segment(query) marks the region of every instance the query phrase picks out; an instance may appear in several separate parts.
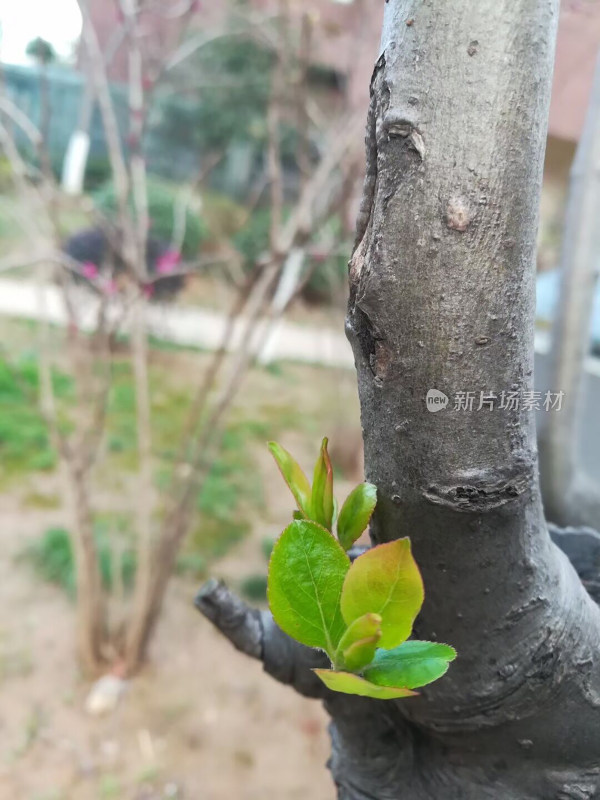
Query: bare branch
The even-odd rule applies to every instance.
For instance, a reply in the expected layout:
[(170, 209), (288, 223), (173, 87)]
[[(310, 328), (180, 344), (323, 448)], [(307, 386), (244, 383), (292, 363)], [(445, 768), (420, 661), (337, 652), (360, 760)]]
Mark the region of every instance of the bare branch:
[(127, 200), (129, 180), (126, 166), (121, 147), (118, 125), (111, 97), (104, 59), (92, 21), (85, 0), (77, 0), (82, 17), (82, 36), (84, 40), (89, 60), (90, 75), (94, 84), (101, 113), (115, 187), (118, 205), (121, 216), (125, 217), (127, 213)]
[(11, 99), (4, 95), (0, 95), (0, 110), (16, 123), (27, 136), (36, 149), (40, 147), (42, 143), (42, 136), (39, 130), (33, 123), (28, 116), (21, 111), (12, 101)]
[(261, 612), (256, 609), (252, 609), (238, 597), (230, 591), (224, 583), (213, 578), (202, 587), (195, 598), (195, 607), (208, 619), (227, 637), (236, 648), (246, 655), (256, 659), (262, 659), (264, 631), (261, 618)]
[(195, 599), (196, 608), (239, 650), (245, 654), (262, 661), (265, 671), (280, 682), (290, 686), (304, 696), (315, 698), (325, 698), (331, 694), (311, 670), (328, 666), (327, 657), (322, 653), (299, 644), (282, 632), (274, 622), (270, 613), (251, 608), (227, 588), (223, 582), (211, 579), (201, 589)]
[(277, 46), (277, 37), (272, 35), (267, 24), (271, 20), (276, 19), (276, 15), (262, 15), (243, 15), (240, 20), (221, 29), (208, 34), (203, 32), (185, 41), (166, 63), (166, 71), (172, 70), (204, 46), (223, 38), (244, 37), (250, 36), (271, 47)]
[(174, 208), (173, 217), (173, 233), (171, 241), (171, 248), (180, 254), (185, 238), (187, 219), (187, 213), (189, 205), (194, 193), (204, 182), (213, 170), (220, 162), (223, 158), (224, 154), (224, 150), (220, 150), (211, 154), (206, 160), (196, 178), (182, 190), (179, 193)]
[(296, 92), (296, 113), (298, 137), (297, 156), (297, 162), (300, 174), (302, 189), (310, 175), (309, 139), (308, 128), (310, 119), (308, 109), (308, 75), (310, 63), (313, 27), (310, 13), (304, 12), (301, 19), (300, 42), (298, 54), (298, 72)]
[(275, 254), (280, 235), (283, 204), (283, 181), (279, 142), (280, 108), (284, 67), (282, 52), (283, 44), (277, 49), (277, 60), (272, 72), (272, 84), (267, 113), (267, 157), (270, 197), (270, 243), (271, 251)]

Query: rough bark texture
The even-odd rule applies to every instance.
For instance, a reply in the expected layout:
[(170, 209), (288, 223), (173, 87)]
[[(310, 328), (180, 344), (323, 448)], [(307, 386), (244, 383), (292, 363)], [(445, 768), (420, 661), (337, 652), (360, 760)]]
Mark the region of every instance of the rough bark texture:
[[(541, 508), (533, 411), (482, 408), (478, 410), (480, 392), (532, 391), (535, 240), (558, 5), (554, 0), (487, 0), (440, 3), (429, 0), (390, 0), (386, 8), (381, 54), (374, 70), (367, 137), (367, 178), (350, 272), (351, 296), (346, 327), (355, 352), (361, 403), (367, 477), (378, 486), (378, 504), (371, 530), (374, 544), (409, 535), (424, 578), (427, 598), (415, 629), (416, 637), (451, 643), (459, 652), (447, 675), (407, 701), (377, 701), (331, 693), (315, 683), (307, 669), (321, 658), (284, 638), (267, 615), (247, 610), (220, 585), (211, 583), (198, 598), (198, 607), (245, 652), (264, 660), (267, 671), (307, 695), (322, 697), (331, 716), (332, 754), (330, 766), (340, 800), (586, 800), (600, 796), (600, 657), (600, 614), (570, 562), (549, 536)], [(553, 532), (590, 588), (597, 576), (598, 539), (594, 532)], [(444, 411), (429, 413), (425, 399), (429, 389), (439, 389), (452, 399)], [(455, 393), (475, 391), (473, 411), (452, 410)]]

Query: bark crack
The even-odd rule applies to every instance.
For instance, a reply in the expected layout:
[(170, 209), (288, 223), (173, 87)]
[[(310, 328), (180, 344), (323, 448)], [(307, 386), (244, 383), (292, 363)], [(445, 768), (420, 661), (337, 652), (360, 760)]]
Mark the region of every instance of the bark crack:
[(532, 470), (528, 470), (507, 479), (491, 480), (484, 475), (478, 476), (472, 476), (470, 480), (461, 484), (431, 485), (422, 494), (433, 503), (443, 505), (459, 511), (467, 512), (474, 511), (479, 513), (483, 511), (495, 509), (513, 501), (530, 490), (533, 478)]
[(378, 108), (378, 87), (385, 63), (385, 54), (382, 54), (375, 65), (371, 79), (370, 96), (370, 103), (367, 118), (365, 141), (366, 159), (366, 168), (361, 201), (356, 223), (356, 232), (354, 248), (349, 264), (350, 304), (354, 304), (359, 284), (363, 278), (363, 274), (367, 259), (367, 252), (369, 241), (369, 234), (372, 224), (378, 174), (377, 122)]

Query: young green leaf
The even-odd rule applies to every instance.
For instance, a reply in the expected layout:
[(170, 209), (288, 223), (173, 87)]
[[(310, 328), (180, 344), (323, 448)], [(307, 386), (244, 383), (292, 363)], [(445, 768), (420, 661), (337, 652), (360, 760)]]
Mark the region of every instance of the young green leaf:
[(360, 536), (367, 526), (377, 502), (377, 491), (376, 486), (370, 483), (361, 483), (347, 497), (339, 514), (337, 525), (338, 540), (347, 551)]
[(327, 449), (328, 439), (324, 437), (319, 456), (315, 465), (310, 508), (310, 518), (316, 521), (324, 527), (331, 531), (334, 510), (333, 491), (333, 470)]
[(349, 557), (327, 530), (310, 520), (298, 520), (291, 523), (283, 532), (273, 548), (269, 564), (268, 585), (268, 600), (274, 619), (282, 630), (303, 644), (325, 650), (332, 659), (346, 626), (341, 615), (340, 598), (343, 584), (350, 565)]
[(306, 476), (298, 464), (288, 451), (275, 442), (269, 442), (268, 447), (296, 501), (299, 509), (305, 517), (309, 516), (310, 509), (311, 491), (310, 484)]
[(381, 617), (377, 614), (366, 614), (354, 621), (347, 629), (341, 639), (335, 657), (335, 663), (342, 668), (352, 672), (356, 672), (373, 661), (378, 643), (381, 636)]
[(329, 689), (348, 694), (352, 694), (381, 699), (392, 699), (413, 696), (418, 694), (405, 687), (389, 687), (376, 685), (355, 674), (341, 671), (335, 671), (324, 669), (313, 669), (315, 673)]
[(451, 661), (456, 658), (456, 651), (451, 647), (445, 644), (414, 640), (409, 640), (391, 650), (378, 649), (375, 654), (374, 660), (364, 671), (365, 678), (378, 685), (391, 687), (398, 686), (407, 687), (411, 689), (425, 685), (434, 681), (445, 674)]
[(386, 649), (394, 648), (407, 639), (411, 632), (413, 623), (423, 603), (424, 593), (421, 575), (412, 555), (409, 538), (404, 538), (392, 542), (376, 546), (357, 558), (352, 565), (344, 582), (341, 599), (341, 608), (344, 620), (349, 625), (359, 617), (370, 612), (379, 614), (382, 619), (382, 633), (379, 646)]

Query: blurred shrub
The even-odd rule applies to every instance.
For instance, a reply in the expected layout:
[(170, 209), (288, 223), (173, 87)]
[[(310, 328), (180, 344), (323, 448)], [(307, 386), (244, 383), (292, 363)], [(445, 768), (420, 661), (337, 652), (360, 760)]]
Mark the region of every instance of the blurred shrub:
[(232, 237), (233, 244), (243, 257), (245, 270), (251, 270), (263, 254), (268, 250), (271, 212), (269, 208), (259, 208), (252, 213), (246, 223)]
[(332, 302), (346, 288), (348, 272), (348, 256), (335, 254), (328, 257), (317, 264), (308, 281), (303, 291), (303, 295), (309, 302), (324, 303)]
[(261, 550), (264, 557), (267, 562), (269, 561), (276, 540), (272, 537), (267, 537), (262, 540), (261, 545)]
[(243, 579), (240, 585), (240, 592), (249, 600), (255, 602), (265, 602), (267, 595), (267, 576), (263, 574), (253, 574), (255, 575), (250, 575)]
[(31, 57), (40, 64), (46, 65), (56, 60), (56, 53), (52, 45), (46, 40), (38, 36), (29, 42), (26, 47), (26, 54)]
[[(39, 384), (39, 372), (37, 362), (30, 356), (11, 363), (6, 360), (0, 360), (0, 459), (5, 477), (22, 472), (53, 469), (56, 461), (56, 455), (51, 445), (46, 423), (39, 410), (38, 402)], [(72, 390), (72, 383), (69, 377), (55, 370), (53, 376), (54, 391), (58, 399), (64, 399), (69, 396)]]
[[(261, 145), (266, 140), (266, 112), (270, 88), (270, 73), (274, 55), (256, 41), (235, 36), (219, 38), (206, 44), (172, 72), (173, 85), (177, 87), (177, 92), (170, 92), (161, 98), (161, 117), (158, 127), (161, 133), (174, 144), (183, 145), (202, 151), (213, 150), (221, 151), (234, 141), (249, 141)], [(202, 77), (201, 89), (198, 86), (198, 76)]]
[[(179, 194), (173, 186), (156, 178), (149, 178), (147, 185), (148, 211), (151, 223), (150, 235), (169, 243), (173, 239), (175, 217), (180, 201)], [(193, 259), (197, 257), (200, 246), (207, 236), (206, 223), (187, 206), (186, 211), (185, 233), (182, 248), (182, 253), (185, 259)], [(108, 216), (115, 218), (117, 204), (114, 183), (107, 183), (93, 195), (97, 208)]]
[[(339, 299), (341, 293), (345, 294), (347, 284), (348, 260), (352, 249), (350, 242), (344, 243), (345, 236), (340, 217), (336, 213), (328, 218), (319, 231), (319, 237), (315, 243), (313, 251), (313, 257), (317, 262), (314, 268), (304, 294), (306, 299), (313, 302), (331, 302)], [(317, 254), (320, 248), (324, 254), (321, 258)], [(333, 244), (333, 252), (327, 252), (332, 249)]]
[(203, 213), (206, 220), (209, 232), (209, 241), (215, 245), (224, 240), (231, 240), (244, 225), (246, 218), (246, 211), (244, 207), (228, 195), (211, 191), (202, 193)]
[(112, 176), (112, 170), (107, 157), (94, 156), (89, 158), (86, 165), (84, 184), (84, 190), (87, 192), (94, 192), (110, 181)]
[[(256, 602), (264, 602), (267, 597), (267, 573), (255, 573), (248, 576), (241, 581), (240, 586), (240, 591), (248, 600)], [(261, 552), (266, 561), (269, 561), (276, 540), (271, 537), (265, 537), (260, 544)]]
[(218, 453), (196, 499), (197, 521), (184, 547), (182, 570), (190, 565), (190, 557), (201, 557), (207, 561), (225, 555), (229, 548), (246, 536), (251, 527), (250, 518), (253, 510), (262, 507), (263, 499), (261, 478), (248, 447), (253, 439), (264, 438), (262, 427), (249, 422), (233, 423), (224, 433)]
[(176, 566), (177, 573), (183, 575), (196, 579), (200, 579), (205, 577), (207, 569), (207, 561), (201, 554), (187, 552), (180, 554), (177, 559)]
[(55, 493), (51, 493), (39, 492), (34, 489), (27, 492), (23, 497), (23, 505), (31, 508), (42, 509), (53, 509), (61, 507), (61, 499), (59, 495)]
[(35, 569), (38, 575), (44, 580), (59, 586), (74, 597), (75, 591), (74, 558), (69, 533), (65, 528), (48, 528), (40, 538), (29, 545), (23, 552), (23, 556)]
[[(253, 510), (262, 506), (262, 482), (251, 452), (253, 441), (266, 439), (274, 421), (237, 419), (224, 431), (221, 444), (204, 483), (196, 498), (194, 526), (178, 565), (179, 571), (196, 576), (202, 575), (211, 559), (222, 555), (248, 532)], [(0, 454), (5, 474), (22, 473), (54, 466), (55, 460), (44, 421), (38, 411), (39, 374), (36, 361), (28, 356), (11, 364), (0, 359)], [(150, 367), (153, 439), (157, 483), (164, 491), (169, 489), (174, 460), (179, 454), (180, 439), (192, 388), (166, 368), (165, 361)], [(116, 358), (113, 365), (113, 380), (109, 391), (106, 436), (108, 445), (105, 465), (109, 479), (118, 487), (124, 471), (137, 465), (134, 386), (131, 365), (127, 359)], [(112, 587), (116, 557), (120, 577), (125, 587), (131, 583), (135, 574), (134, 527), (130, 515), (105, 512), (95, 516), (94, 527), (104, 585)], [(27, 557), (45, 578), (72, 592), (74, 584), (72, 552), (68, 532), (63, 529), (51, 528), (27, 550)], [(68, 376), (57, 372), (53, 377), (59, 412), (65, 416), (73, 410), (75, 401), (72, 382)], [(53, 497), (47, 503), (45, 496), (29, 495), (26, 500), (31, 505), (53, 507), (60, 505), (60, 498)]]
[(10, 473), (52, 469), (56, 462), (56, 455), (51, 447), (46, 425), (40, 414), (29, 408), (12, 407), (6, 414), (0, 409), (0, 456), (6, 476)]
[[(230, 546), (243, 538), (249, 530), (248, 511), (262, 504), (262, 485), (248, 446), (253, 440), (268, 438), (269, 425), (252, 420), (240, 420), (231, 424), (223, 433), (222, 442), (196, 500), (196, 516), (193, 529), (184, 548), (178, 567), (180, 571), (199, 577), (203, 574), (208, 561), (226, 553)], [(189, 408), (190, 392), (189, 386), (183, 390), (166, 379), (165, 369), (152, 365), (150, 372), (154, 456), (158, 459), (157, 482), (162, 491), (168, 491), (171, 485), (173, 461), (178, 458), (183, 425)], [(115, 363), (113, 370), (113, 381), (109, 395), (107, 422), (107, 439), (110, 456), (121, 469), (134, 469), (137, 465), (136, 429), (135, 420), (135, 395), (131, 365), (123, 360)]]
[(188, 541), (185, 552), (199, 554), (207, 558), (215, 558), (224, 555), (231, 546), (241, 540), (250, 531), (249, 510), (261, 506), (263, 501), (261, 481), (248, 450), (249, 441), (254, 435), (254, 430), (243, 423), (231, 425), (224, 433), (218, 455), (213, 463), (196, 500), (198, 521)]
[[(28, 545), (22, 553), (21, 557), (32, 565), (38, 575), (44, 580), (60, 587), (68, 593), (70, 597), (74, 597), (76, 589), (75, 560), (70, 535), (66, 529), (61, 527), (53, 527), (46, 530), (38, 540)], [(115, 567), (117, 559), (111, 547), (110, 540), (102, 524), (95, 525), (95, 535), (102, 581), (105, 588), (109, 591), (113, 586), (116, 578)], [(130, 549), (124, 549), (119, 558), (120, 580), (124, 587), (128, 588), (132, 585), (136, 566), (135, 552)]]
[[(347, 263), (351, 248), (348, 244), (347, 253), (336, 253), (320, 258), (314, 254), (311, 258), (319, 259), (316, 264), (311, 263), (307, 264), (312, 271), (303, 291), (304, 298), (312, 302), (330, 302), (340, 295), (347, 283)], [(243, 258), (244, 269), (250, 271), (265, 252), (269, 251), (270, 208), (259, 208), (252, 213), (246, 224), (233, 235), (232, 242)], [(339, 221), (334, 216), (325, 227), (325, 233), (329, 241), (337, 241), (339, 237)], [(327, 247), (323, 246), (326, 253)]]

